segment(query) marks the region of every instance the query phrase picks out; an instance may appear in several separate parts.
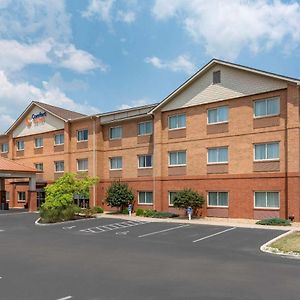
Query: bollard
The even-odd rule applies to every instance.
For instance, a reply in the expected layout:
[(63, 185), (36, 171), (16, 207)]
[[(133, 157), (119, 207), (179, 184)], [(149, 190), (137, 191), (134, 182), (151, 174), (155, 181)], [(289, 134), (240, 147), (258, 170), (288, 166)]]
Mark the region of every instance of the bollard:
[(191, 220), (192, 212), (192, 208), (190, 207), (187, 208), (187, 212), (189, 220), (190, 221)]
[(132, 205), (130, 204), (129, 203), (128, 208), (129, 216), (131, 216), (132, 212)]

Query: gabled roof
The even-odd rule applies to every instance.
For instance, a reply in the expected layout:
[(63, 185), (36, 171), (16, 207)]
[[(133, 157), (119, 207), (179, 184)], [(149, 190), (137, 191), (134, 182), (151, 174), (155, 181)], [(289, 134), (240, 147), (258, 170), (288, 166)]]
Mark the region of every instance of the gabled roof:
[(25, 116), (26, 116), (29, 111), (35, 106), (37, 106), (42, 109), (62, 120), (66, 122), (69, 120), (71, 120), (82, 117), (85, 117), (86, 115), (72, 111), (40, 102), (36, 101), (32, 101), (27, 107), (24, 111), (17, 119), (9, 128), (4, 134), (8, 134), (13, 128), (15, 128), (19, 121)]
[(188, 79), (181, 85), (165, 98), (156, 106), (148, 113), (151, 114), (159, 108), (166, 104), (183, 90), (183, 89), (201, 76), (211, 68), (216, 65), (221, 65), (230, 67), (245, 71), (251, 72), (260, 75), (266, 76), (274, 79), (281, 80), (300, 85), (300, 79), (298, 79), (269, 72), (237, 64), (217, 59), (212, 59), (211, 61), (199, 70)]
[(40, 172), (33, 168), (32, 168), (8, 159), (1, 157), (0, 158), (0, 172), (4, 172), (2, 171), (9, 172), (19, 172), (34, 173), (38, 173)]

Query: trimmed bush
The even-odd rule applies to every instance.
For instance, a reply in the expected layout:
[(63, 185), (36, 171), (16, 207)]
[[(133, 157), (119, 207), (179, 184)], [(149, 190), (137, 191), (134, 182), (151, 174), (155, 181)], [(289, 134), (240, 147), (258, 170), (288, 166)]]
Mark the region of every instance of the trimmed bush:
[(291, 222), (289, 220), (278, 218), (270, 218), (268, 219), (264, 219), (256, 222), (256, 224), (263, 225), (267, 225), (284, 226), (291, 226)]
[(153, 216), (151, 217), (160, 218), (174, 218), (179, 216), (178, 214), (169, 212), (155, 212)]
[(121, 212), (121, 214), (128, 215), (129, 213), (128, 208), (124, 208)]
[(178, 217), (179, 215), (174, 213), (168, 212), (159, 212), (155, 210), (149, 209), (144, 210), (140, 208), (138, 208), (136, 212), (136, 215), (139, 216), (157, 218), (171, 218)]
[(41, 216), (43, 222), (47, 223), (64, 222), (62, 221), (74, 220), (76, 217), (77, 211), (77, 207), (73, 205), (68, 207), (64, 209), (58, 208), (54, 208), (48, 209), (41, 207), (40, 210), (40, 218)]
[(97, 214), (98, 213), (99, 214), (104, 212), (103, 208), (101, 207), (95, 206), (94, 208)]
[(144, 210), (140, 208), (137, 208), (136, 212), (136, 216), (144, 216)]

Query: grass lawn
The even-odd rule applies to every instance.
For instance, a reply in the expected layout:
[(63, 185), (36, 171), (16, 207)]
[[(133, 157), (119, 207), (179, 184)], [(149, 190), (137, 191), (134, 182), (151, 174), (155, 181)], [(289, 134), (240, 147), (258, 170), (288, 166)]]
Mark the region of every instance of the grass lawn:
[(281, 251), (286, 252), (293, 252), (300, 253), (300, 231), (298, 231), (293, 233), (292, 233), (276, 241), (270, 245), (272, 248), (276, 248)]

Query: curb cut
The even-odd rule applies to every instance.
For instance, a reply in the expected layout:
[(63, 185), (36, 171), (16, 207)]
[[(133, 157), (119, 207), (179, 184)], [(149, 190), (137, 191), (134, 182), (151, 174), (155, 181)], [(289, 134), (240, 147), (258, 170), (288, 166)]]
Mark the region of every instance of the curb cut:
[(284, 232), (286, 233), (280, 235), (264, 244), (260, 247), (260, 250), (265, 253), (277, 255), (287, 258), (294, 259), (300, 259), (300, 253), (290, 252), (285, 252), (281, 251), (276, 248), (270, 247), (271, 244), (276, 241), (288, 235), (298, 231), (299, 230), (291, 230), (287, 232)]

